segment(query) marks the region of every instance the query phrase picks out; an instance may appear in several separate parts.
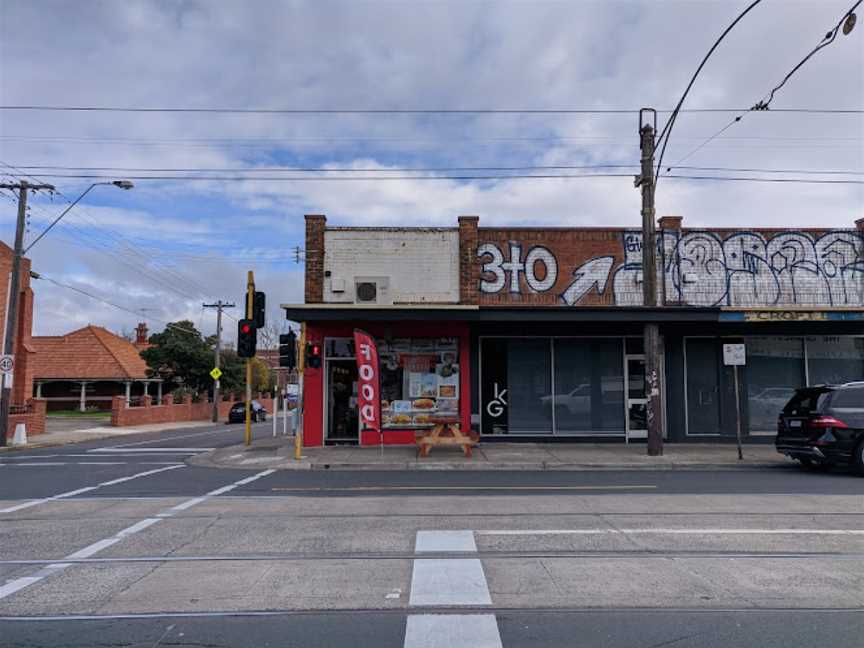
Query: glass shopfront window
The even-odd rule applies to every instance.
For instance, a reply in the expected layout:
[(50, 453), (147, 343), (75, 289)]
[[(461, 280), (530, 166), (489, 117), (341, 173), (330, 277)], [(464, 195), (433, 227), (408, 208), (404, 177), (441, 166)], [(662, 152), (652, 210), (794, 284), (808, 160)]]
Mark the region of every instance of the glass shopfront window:
[(806, 342), (808, 361), (808, 368), (810, 384), (831, 383), (841, 383), (860, 380), (864, 380), (864, 337), (822, 336), (824, 337), (807, 337)]
[[(443, 338), (398, 338), (389, 340), (377, 339), (380, 367), (383, 428), (398, 429), (429, 426), (432, 418), (457, 419), (459, 414), (460, 380), (458, 357), (458, 339), (449, 337)], [(330, 414), (331, 435), (339, 432), (341, 439), (347, 432), (334, 426), (350, 427), (350, 421), (356, 426), (357, 384), (354, 344), (351, 338), (328, 338), (325, 342), (325, 354), (332, 369), (328, 378), (331, 411), (344, 401), (344, 407)], [(337, 369), (350, 375), (350, 382), (343, 387), (334, 373)], [(338, 415), (344, 410), (354, 416), (347, 424), (348, 414)], [(341, 393), (347, 394), (346, 398), (338, 398)]]
[(483, 338), (481, 342), (481, 424), (483, 435), (524, 435), (624, 433), (625, 427), (623, 338)]
[(746, 362), (749, 427), (750, 432), (776, 432), (778, 414), (793, 395), (795, 389), (805, 384), (804, 346), (801, 338), (779, 337), (750, 337), (745, 339), (747, 357)]
[[(557, 433), (604, 432), (624, 430), (624, 390), (621, 339), (555, 339), (554, 344), (555, 378), (555, 424)], [(629, 379), (644, 381), (644, 366), (641, 373), (634, 372)]]

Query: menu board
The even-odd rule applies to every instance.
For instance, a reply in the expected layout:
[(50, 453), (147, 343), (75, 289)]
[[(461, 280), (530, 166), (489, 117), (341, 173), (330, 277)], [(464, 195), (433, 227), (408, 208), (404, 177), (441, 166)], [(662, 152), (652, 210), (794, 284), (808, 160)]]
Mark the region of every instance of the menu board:
[(414, 428), (432, 425), (436, 417), (454, 418), (459, 414), (459, 382), (458, 343), (457, 338), (412, 338), (408, 339), (396, 339), (380, 344), (382, 385), (382, 420), (385, 428)]

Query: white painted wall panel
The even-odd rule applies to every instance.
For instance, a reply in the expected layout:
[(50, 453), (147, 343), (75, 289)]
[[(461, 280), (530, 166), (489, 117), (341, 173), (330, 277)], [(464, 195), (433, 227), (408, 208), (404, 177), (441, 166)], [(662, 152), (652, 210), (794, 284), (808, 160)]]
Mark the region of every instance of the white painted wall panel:
[[(386, 276), (390, 278), (390, 293), (394, 303), (438, 302), (455, 303), (459, 301), (458, 230), (407, 230), (344, 230), (325, 231), (324, 280), (324, 301), (331, 303), (353, 303), (355, 299), (354, 288), (354, 276)], [(339, 279), (344, 281), (344, 292), (333, 292), (334, 280), (338, 286)]]

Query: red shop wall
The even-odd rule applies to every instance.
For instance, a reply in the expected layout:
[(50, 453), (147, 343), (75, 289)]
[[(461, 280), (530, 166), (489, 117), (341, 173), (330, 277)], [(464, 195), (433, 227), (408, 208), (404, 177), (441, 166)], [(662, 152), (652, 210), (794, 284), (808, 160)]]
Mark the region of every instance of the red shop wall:
[[(323, 352), (324, 337), (352, 337), (354, 328), (361, 328), (376, 337), (457, 337), (459, 342), (460, 386), (460, 416), (462, 429), (470, 430), (470, 394), (469, 329), (466, 323), (444, 322), (418, 322), (387, 323), (377, 322), (329, 323), (307, 324), (306, 333), (307, 341), (321, 343)], [(324, 388), (325, 379), (324, 362), (319, 369), (306, 368), (304, 372), (304, 401), (303, 424), (304, 446), (322, 446), (324, 441)], [(414, 444), (414, 429), (389, 429), (383, 432), (383, 444)], [(381, 444), (380, 434), (372, 432), (361, 432), (360, 446)]]

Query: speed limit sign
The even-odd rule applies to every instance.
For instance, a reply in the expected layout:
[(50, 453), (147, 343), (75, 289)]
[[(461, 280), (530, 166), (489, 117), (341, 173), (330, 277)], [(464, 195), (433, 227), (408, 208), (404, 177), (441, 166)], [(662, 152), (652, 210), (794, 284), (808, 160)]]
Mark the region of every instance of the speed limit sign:
[(5, 374), (9, 374), (13, 373), (14, 367), (14, 355), (4, 355), (0, 356), (0, 373)]

